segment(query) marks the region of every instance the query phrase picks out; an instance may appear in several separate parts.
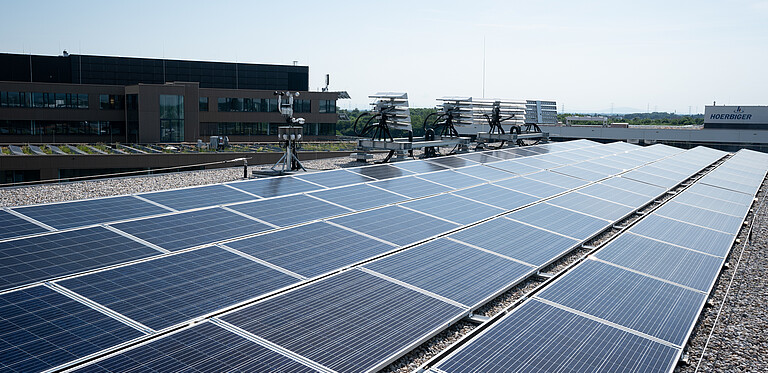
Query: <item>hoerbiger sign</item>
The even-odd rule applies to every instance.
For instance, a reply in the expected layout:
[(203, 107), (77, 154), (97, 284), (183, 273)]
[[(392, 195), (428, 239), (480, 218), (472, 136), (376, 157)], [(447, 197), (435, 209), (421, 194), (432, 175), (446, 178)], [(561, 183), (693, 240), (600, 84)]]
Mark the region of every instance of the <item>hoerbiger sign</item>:
[(719, 123), (762, 124), (768, 123), (768, 106), (706, 106), (704, 118), (705, 124), (710, 123)]

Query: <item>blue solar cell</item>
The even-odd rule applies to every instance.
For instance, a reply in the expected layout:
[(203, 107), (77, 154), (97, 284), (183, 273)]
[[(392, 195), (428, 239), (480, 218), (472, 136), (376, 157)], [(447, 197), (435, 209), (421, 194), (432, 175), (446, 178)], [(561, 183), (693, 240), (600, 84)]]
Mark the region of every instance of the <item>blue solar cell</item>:
[(555, 163), (559, 165), (565, 165), (570, 164), (575, 162), (574, 160), (567, 157), (563, 155), (553, 154), (545, 154), (538, 157), (541, 159), (545, 161)]
[(428, 162), (447, 167), (456, 168), (479, 164), (479, 163), (467, 159), (454, 156), (448, 156), (442, 157), (432, 158), (426, 161)]
[(209, 247), (90, 274), (61, 281), (59, 284), (83, 296), (156, 330), (160, 330), (296, 283), (298, 279), (218, 247)]
[(398, 245), (407, 245), (448, 231), (457, 228), (458, 224), (451, 223), (396, 206), (391, 206), (337, 218), (330, 221)]
[(537, 295), (539, 297), (661, 339), (682, 346), (696, 320), (706, 298), (706, 294), (661, 281), (594, 260), (587, 260), (560, 278)]
[(42, 286), (37, 286), (21, 290), (0, 294), (0, 350), (3, 371), (18, 372), (37, 372), (53, 368), (142, 336), (143, 333), (59, 293)]
[(303, 195), (295, 195), (262, 200), (237, 205), (227, 206), (231, 209), (273, 224), (280, 226), (287, 226), (347, 213), (351, 211), (341, 207)]
[(373, 166), (368, 166), (355, 168), (351, 168), (347, 169), (348, 171), (355, 172), (373, 179), (381, 180), (386, 179), (410, 175), (414, 174), (413, 172), (402, 169), (388, 165), (375, 165)]
[(85, 229), (49, 234), (4, 242), (0, 243), (0, 267), (4, 269), (0, 275), (0, 289), (5, 289), (116, 264), (160, 254), (160, 252), (101, 227), (93, 227)]
[(750, 206), (754, 200), (754, 195), (747, 194), (720, 188), (700, 183), (696, 183), (685, 190), (685, 193), (693, 193), (723, 200), (745, 206)]
[(152, 201), (177, 210), (184, 210), (196, 208), (220, 205), (257, 199), (257, 197), (223, 185), (211, 185), (206, 186), (142, 194), (140, 196)]
[(760, 183), (751, 184), (745, 183), (738, 181), (739, 179), (734, 180), (729, 178), (725, 175), (721, 175), (724, 177), (719, 177), (715, 175), (707, 175), (698, 181), (704, 184), (713, 186), (725, 189), (739, 192), (751, 195), (755, 194), (760, 184)]
[[(630, 171), (620, 177), (646, 183), (657, 186), (663, 187), (667, 189), (671, 188), (683, 181), (685, 179), (673, 179), (659, 175), (644, 172), (640, 170), (636, 170)], [(676, 177), (671, 175), (667, 174), (667, 176), (672, 177)]]
[(513, 219), (578, 239), (584, 240), (592, 236), (610, 225), (611, 222), (582, 214), (544, 203), (535, 205), (522, 210), (511, 213), (507, 217)]
[(705, 292), (708, 292), (718, 274), (724, 259), (719, 257), (708, 255), (639, 236), (631, 233), (627, 233), (619, 236), (594, 255), (598, 258), (628, 268)]
[(339, 269), (393, 250), (394, 247), (381, 242), (323, 222), (319, 222), (227, 243), (227, 246), (260, 259), (307, 277), (313, 277)]
[(485, 154), (501, 159), (507, 160), (512, 159), (523, 157), (523, 155), (512, 153), (502, 150), (495, 150), (491, 151), (485, 152)]
[(450, 194), (444, 194), (428, 198), (420, 199), (402, 204), (402, 206), (423, 212), (462, 224), (470, 224), (499, 214), (506, 211), (505, 210), (463, 198)]
[(183, 249), (255, 233), (270, 229), (271, 227), (223, 209), (217, 208), (200, 210), (116, 224), (112, 226), (170, 251)]
[(652, 201), (652, 198), (644, 195), (631, 192), (626, 190), (613, 187), (600, 183), (590, 185), (579, 190), (579, 192), (585, 194), (601, 198), (632, 207), (638, 208)]
[(492, 167), (519, 175), (533, 173), (542, 170), (541, 168), (527, 165), (511, 160), (513, 161), (507, 161), (491, 163), (486, 166)]
[(447, 186), (451, 188), (458, 189), (481, 184), (486, 182), (485, 180), (450, 170), (418, 175), (418, 177), (427, 180)]
[(206, 322), (159, 339), (134, 349), (123, 352), (77, 370), (75, 372), (137, 372), (141, 371), (162, 372), (180, 371), (191, 372), (270, 372), (293, 373), (315, 372), (316, 371), (298, 362), (210, 323)]
[(446, 170), (450, 168), (449, 167), (420, 160), (416, 160), (412, 161), (406, 161), (396, 162), (392, 164), (392, 166), (409, 171), (419, 174), (423, 173)]
[(455, 171), (489, 181), (493, 181), (507, 179), (517, 175), (510, 172), (504, 171), (491, 167), (484, 165), (475, 165), (477, 166), (472, 166), (460, 168), (455, 169)]
[(722, 257), (725, 257), (729, 252), (735, 237), (732, 235), (701, 227), (652, 214), (646, 217), (629, 230), (634, 233), (706, 253)]
[(168, 210), (131, 196), (123, 196), (99, 199), (88, 200), (14, 208), (14, 210), (50, 226), (61, 229), (83, 226), (152, 215), (170, 212)]
[(577, 192), (571, 192), (548, 201), (548, 203), (573, 210), (590, 215), (608, 220), (615, 221), (633, 212), (634, 208), (625, 206)]
[(387, 190), (413, 198), (419, 198), (452, 190), (451, 188), (438, 184), (414, 177), (405, 177), (403, 178), (389, 179), (376, 182), (370, 184)]
[(438, 239), (367, 264), (365, 267), (385, 275), (445, 297), (470, 307), (478, 305), (483, 301), (533, 272), (534, 268), (446, 239)]
[(749, 205), (739, 204), (695, 193), (690, 192), (687, 190), (675, 196), (674, 201), (680, 203), (685, 203), (685, 204), (723, 213), (735, 216), (745, 216), (749, 209)]
[(327, 201), (341, 205), (354, 210), (362, 210), (403, 201), (409, 198), (383, 190), (365, 184), (361, 184), (310, 193), (314, 196)]
[(571, 165), (559, 167), (553, 169), (550, 171), (557, 173), (581, 179), (588, 181), (594, 182), (612, 175), (611, 173), (598, 172), (582, 168), (578, 166), (579, 165)]
[(526, 175), (525, 177), (531, 179), (539, 181), (558, 186), (563, 188), (570, 189), (576, 188), (587, 184), (587, 181), (572, 177), (561, 174), (556, 173), (549, 171), (543, 171), (535, 173)]
[(449, 237), (537, 266), (541, 266), (565, 253), (573, 249), (579, 242), (576, 240), (559, 235), (504, 218), (498, 218), (454, 233)]
[(600, 184), (606, 185), (646, 196), (650, 198), (654, 198), (662, 194), (666, 191), (666, 188), (661, 187), (625, 178), (621, 177), (614, 177), (600, 182)]
[(18, 237), (39, 233), (48, 232), (48, 230), (40, 226), (5, 211), (0, 210), (0, 240), (9, 238)]
[(321, 172), (317, 172), (295, 175), (295, 178), (312, 182), (329, 188), (354, 184), (376, 180), (354, 172), (350, 172), (342, 169), (343, 170), (336, 170)]
[(526, 178), (527, 177), (518, 177), (510, 179), (494, 182), (493, 184), (535, 196), (539, 198), (547, 198), (563, 192), (567, 191), (568, 189)]
[(266, 300), (222, 317), (223, 320), (339, 372), (353, 372), (374, 371), (381, 368), (388, 361), (460, 316), (464, 310), (423, 294), (358, 270), (350, 270)]
[(515, 191), (490, 184), (485, 184), (478, 186), (454, 192), (454, 194), (492, 205), (507, 210), (512, 210), (540, 200), (539, 198), (526, 194)]
[(675, 219), (728, 233), (736, 234), (739, 230), (744, 219), (743, 217), (737, 217), (684, 204), (677, 203), (674, 201), (670, 201), (657, 209), (654, 213), (658, 215)]
[(531, 167), (542, 169), (548, 169), (560, 166), (559, 164), (552, 162), (547, 161), (539, 157), (527, 157), (523, 158), (517, 159), (514, 162)]
[(495, 162), (500, 160), (503, 158), (498, 158), (488, 153), (490, 152), (476, 152), (460, 155), (458, 157), (474, 161), (482, 164), (486, 163)]
[(276, 177), (240, 182), (236, 182), (228, 184), (233, 187), (265, 198), (318, 190), (322, 188), (314, 184), (292, 177)]
[(543, 303), (532, 299), (481, 334), (436, 367), (447, 373), (478, 372), (491, 373), (514, 372), (670, 372), (675, 366), (679, 350)]

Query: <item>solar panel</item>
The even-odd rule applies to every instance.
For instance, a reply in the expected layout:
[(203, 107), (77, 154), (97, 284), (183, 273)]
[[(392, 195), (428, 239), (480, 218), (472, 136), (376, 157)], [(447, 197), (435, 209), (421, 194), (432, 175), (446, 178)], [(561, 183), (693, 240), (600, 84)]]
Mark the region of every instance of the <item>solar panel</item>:
[(723, 262), (723, 258), (701, 253), (636, 235), (628, 232), (619, 236), (595, 254), (597, 258), (634, 270), (705, 292), (708, 292), (716, 277)]
[(0, 210), (0, 240), (9, 238), (18, 237), (39, 233), (48, 232), (48, 230), (38, 225), (21, 218), (3, 210)]
[(107, 198), (88, 200), (14, 208), (13, 210), (53, 227), (60, 229), (64, 229), (108, 222), (158, 214), (170, 212), (163, 208), (130, 196), (120, 196)]
[(157, 339), (133, 349), (123, 352), (77, 370), (82, 373), (91, 372), (177, 371), (200, 372), (206, 371), (213, 372), (268, 372), (294, 373), (315, 372), (317, 371), (285, 356), (228, 331), (209, 322), (205, 322), (171, 335)]
[(350, 210), (304, 195), (294, 195), (276, 198), (260, 200), (247, 203), (228, 206), (228, 208), (259, 219), (278, 226), (288, 226), (342, 214), (351, 212)]
[(671, 218), (728, 233), (737, 233), (744, 219), (744, 215), (738, 217), (679, 203), (671, 201), (657, 209), (654, 213), (658, 215)]
[(392, 166), (409, 171), (416, 173), (425, 173), (429, 172), (440, 171), (449, 169), (449, 167), (433, 163), (427, 162), (420, 160), (415, 160), (411, 161), (402, 161), (393, 163)]
[(403, 201), (409, 198), (364, 184), (320, 191), (312, 193), (309, 195), (355, 210), (362, 210)]
[(375, 179), (380, 180), (398, 177), (402, 176), (413, 175), (413, 172), (402, 169), (389, 165), (373, 165), (375, 166), (370, 166), (355, 168), (351, 168), (347, 170), (355, 172), (367, 177)]
[(650, 184), (668, 189), (673, 187), (678, 184), (683, 180), (681, 179), (672, 179), (658, 175), (644, 172), (640, 170), (636, 170), (630, 171), (622, 175), (621, 177)]
[(477, 185), (487, 182), (484, 180), (479, 178), (456, 172), (452, 170), (443, 171), (418, 175), (419, 178), (427, 180), (447, 186), (456, 189)]
[(250, 181), (236, 182), (227, 185), (265, 198), (305, 192), (321, 189), (318, 185), (310, 183), (294, 177), (278, 177), (272, 178), (259, 179)]
[(465, 310), (359, 270), (350, 270), (266, 300), (222, 317), (227, 322), (339, 372), (354, 372), (373, 371), (379, 369), (390, 360), (462, 315)]
[(749, 209), (749, 205), (746, 205), (729, 202), (724, 200), (703, 195), (690, 192), (687, 190), (675, 196), (675, 202), (688, 204), (689, 205), (736, 216), (744, 216)]
[(619, 220), (623, 217), (634, 212), (635, 208), (622, 205), (577, 192), (572, 192), (555, 198), (548, 201), (548, 203), (580, 212), (607, 220), (615, 221)]
[(679, 346), (683, 345), (690, 329), (696, 320), (707, 295), (701, 292), (694, 291), (594, 260), (586, 260), (537, 294), (536, 296), (661, 339)]
[(541, 169), (548, 169), (560, 166), (559, 164), (551, 162), (546, 161), (540, 157), (528, 157), (524, 158), (521, 158), (514, 161), (520, 164)]
[(475, 306), (533, 272), (535, 268), (446, 239), (438, 239), (367, 264), (366, 268), (453, 300), (469, 307)]
[(318, 222), (227, 243), (227, 247), (232, 248), (309, 278), (318, 276), (393, 250), (394, 247), (381, 242), (324, 222)]
[(544, 154), (539, 157), (541, 159), (545, 161), (554, 163), (560, 165), (564, 165), (568, 164), (575, 163), (575, 161), (567, 156), (555, 153), (551, 153), (549, 154)]
[(403, 203), (402, 206), (436, 216), (462, 224), (470, 224), (506, 211), (506, 210), (466, 199), (450, 194), (444, 194), (426, 198), (420, 199), (410, 202)]
[(503, 162), (498, 162), (487, 164), (487, 166), (495, 168), (516, 174), (521, 175), (536, 172), (541, 170), (541, 168), (525, 165), (515, 161), (501, 161)]
[(757, 186), (742, 183), (733, 179), (729, 179), (707, 175), (699, 181), (704, 184), (748, 194), (753, 195), (756, 190), (757, 190)]
[(491, 155), (487, 152), (475, 152), (466, 154), (458, 155), (458, 157), (474, 161), (482, 164), (492, 162), (498, 161), (502, 159)]
[(678, 350), (674, 348), (543, 303), (535, 300), (530, 300), (478, 336), (437, 366), (441, 371), (446, 373), (477, 372), (493, 373), (526, 371), (539, 372), (566, 371), (571, 372), (669, 372), (675, 366)]
[(345, 216), (329, 220), (332, 222), (398, 245), (407, 245), (448, 231), (456, 228), (460, 225), (435, 218), (397, 206), (389, 206), (382, 208)]
[(525, 175), (526, 178), (558, 186), (562, 188), (569, 189), (577, 188), (584, 185), (588, 184), (587, 181), (572, 177), (561, 174), (556, 173), (549, 171), (543, 171)]
[(544, 203), (531, 206), (522, 210), (506, 215), (509, 218), (549, 230), (581, 240), (587, 239), (610, 225), (610, 221), (600, 219)]
[(455, 156), (448, 156), (446, 157), (440, 157), (428, 159), (427, 162), (452, 168), (456, 168), (480, 164), (476, 162)]
[(492, 150), (485, 153), (493, 157), (506, 160), (518, 158), (523, 157), (523, 155), (508, 152), (502, 149), (503, 150)]
[(516, 176), (515, 174), (490, 167), (483, 165), (479, 165), (475, 166), (472, 166), (460, 168), (455, 169), (455, 171), (466, 174), (483, 179), (489, 181), (493, 181), (511, 178)]
[(239, 190), (228, 187), (222, 184), (181, 189), (151, 193), (141, 194), (141, 197), (174, 209), (178, 211), (196, 208), (220, 205), (257, 199), (258, 197), (245, 193)]
[(523, 177), (518, 177), (510, 179), (494, 182), (491, 184), (511, 189), (535, 196), (541, 199), (550, 197), (567, 191), (568, 189), (545, 183)]
[(733, 235), (728, 234), (686, 223), (666, 218), (653, 214), (646, 217), (628, 231), (669, 243), (682, 246), (706, 253), (722, 257), (726, 256), (735, 238)]
[(654, 198), (660, 195), (666, 191), (666, 188), (637, 181), (622, 177), (613, 177), (600, 182), (600, 184), (606, 185), (646, 196), (650, 198)]
[(612, 175), (608, 173), (597, 172), (581, 168), (576, 165), (570, 165), (568, 166), (564, 166), (552, 169), (552, 172), (558, 173), (592, 182), (600, 180)]
[(299, 279), (217, 247), (208, 247), (200, 249), (94, 273), (61, 281), (60, 285), (153, 329), (160, 330), (296, 283)]
[(612, 187), (602, 183), (599, 183), (590, 185), (579, 190), (580, 193), (605, 199), (618, 203), (636, 208), (638, 208), (650, 202), (651, 202), (651, 197), (639, 194), (622, 189)]
[(44, 286), (36, 286), (29, 288), (0, 294), (0, 352), (3, 370), (15, 372), (36, 372), (50, 369), (142, 336), (143, 333), (108, 316)]
[(271, 227), (229, 211), (218, 208), (211, 208), (200, 210), (116, 224), (112, 225), (113, 227), (171, 251), (179, 250), (264, 231), (272, 228)]
[(160, 252), (102, 227), (93, 227), (84, 229), (50, 234), (8, 241), (0, 243), (0, 267), (4, 269), (0, 275), (0, 289), (5, 289), (116, 264), (160, 254)]
[(336, 170), (320, 172), (316, 172), (294, 175), (295, 178), (318, 184), (329, 188), (354, 184), (377, 180), (363, 175), (362, 174), (341, 169), (342, 170)]
[(694, 193), (705, 196), (738, 204), (745, 206), (750, 206), (754, 199), (754, 195), (742, 193), (700, 183), (696, 183), (685, 190), (685, 193)]
[(540, 200), (539, 198), (526, 194), (490, 184), (486, 184), (478, 186), (454, 192), (454, 194), (492, 205), (507, 210), (512, 210)]
[(452, 188), (411, 176), (402, 178), (390, 179), (371, 183), (369, 184), (389, 191), (407, 196), (411, 198), (419, 198), (452, 190)]
[(577, 245), (580, 241), (504, 218), (497, 218), (457, 232), (449, 237), (512, 258), (537, 266), (542, 266), (550, 261), (571, 250)]

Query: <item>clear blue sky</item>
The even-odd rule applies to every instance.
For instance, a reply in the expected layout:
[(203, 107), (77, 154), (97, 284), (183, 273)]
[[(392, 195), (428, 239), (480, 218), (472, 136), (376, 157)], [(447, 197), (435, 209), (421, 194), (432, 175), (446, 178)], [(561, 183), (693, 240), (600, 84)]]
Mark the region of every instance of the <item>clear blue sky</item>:
[(768, 0), (698, 1), (385, 1), (126, 1), (22, 1), (0, 0), (0, 52), (56, 55), (66, 48), (70, 53), (287, 64), (295, 60), (310, 67), (310, 90), (320, 90), (326, 73), (331, 73), (331, 90), (347, 90), (354, 99), (338, 102), (343, 107), (367, 107), (367, 96), (378, 91), (407, 91), (414, 107), (434, 107), (436, 97), (459, 95), (483, 97), (483, 43), (485, 39), (485, 97), (554, 99), (566, 112), (631, 109), (686, 112), (712, 104), (768, 105)]

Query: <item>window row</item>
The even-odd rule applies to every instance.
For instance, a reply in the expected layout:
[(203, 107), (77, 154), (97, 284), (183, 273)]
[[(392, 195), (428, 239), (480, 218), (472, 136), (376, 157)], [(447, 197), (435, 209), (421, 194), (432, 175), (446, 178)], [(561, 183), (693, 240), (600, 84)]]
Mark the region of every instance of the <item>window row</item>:
[(242, 98), (218, 98), (218, 112), (278, 112), (278, 103), (277, 99)]
[(99, 97), (99, 108), (102, 110), (124, 110), (124, 95), (109, 95), (101, 94)]
[(58, 108), (85, 109), (89, 109), (89, 99), (88, 94), (67, 93), (29, 92), (6, 92), (4, 91), (0, 93), (0, 107), (31, 108)]
[(95, 121), (60, 121), (18, 120), (0, 120), (0, 135), (94, 135), (99, 136), (122, 135), (125, 126), (125, 122)]
[[(266, 136), (277, 135), (278, 131), (278, 127), (286, 125), (282, 123), (247, 122), (220, 122), (216, 123), (201, 123), (201, 136)], [(303, 133), (306, 135), (332, 136), (336, 135), (335, 123), (307, 123), (303, 125)]]

